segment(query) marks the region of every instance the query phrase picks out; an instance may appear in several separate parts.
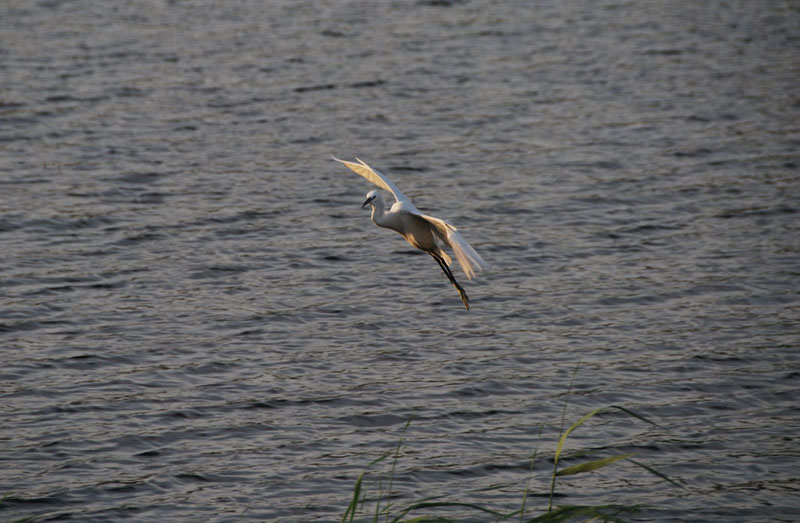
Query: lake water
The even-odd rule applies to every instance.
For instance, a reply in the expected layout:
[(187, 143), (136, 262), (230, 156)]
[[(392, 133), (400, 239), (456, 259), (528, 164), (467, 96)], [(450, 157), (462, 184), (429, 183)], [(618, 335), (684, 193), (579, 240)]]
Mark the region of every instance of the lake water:
[[(675, 486), (629, 462), (558, 480), (556, 504), (647, 504), (631, 521), (792, 521), (800, 505), (800, 59), (800, 7), (796, 1), (627, 2), (623, 1), (171, 1), (7, 0), (0, 5), (0, 338), (2, 350), (0, 373), (0, 518), (81, 521), (337, 521), (346, 510), (358, 473), (404, 438), (391, 486), (395, 508), (432, 495), (512, 512), (520, 505), (529, 476), (528, 516), (546, 511), (550, 475), (564, 407), (567, 425), (600, 406), (620, 405), (659, 425), (655, 426), (613, 409), (588, 421), (569, 437), (561, 467), (626, 452), (685, 487)], [(493, 268), (472, 282), (454, 270), (473, 301), (468, 313), (434, 261), (389, 230), (375, 228), (361, 204), (370, 184), (329, 158), (361, 158), (385, 172), (423, 211), (451, 220)], [(373, 498), (386, 489), (392, 460), (372, 467), (363, 484)], [(491, 517), (464, 507), (414, 512), (480, 522)]]

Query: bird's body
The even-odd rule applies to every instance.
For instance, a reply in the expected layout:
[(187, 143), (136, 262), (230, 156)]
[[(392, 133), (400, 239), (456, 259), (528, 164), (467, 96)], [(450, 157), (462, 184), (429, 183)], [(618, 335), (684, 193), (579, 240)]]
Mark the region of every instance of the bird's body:
[(358, 159), (359, 163), (344, 161), (334, 157), (333, 159), (342, 163), (377, 186), (392, 193), (396, 200), (387, 212), (383, 194), (374, 190), (369, 192), (363, 206), (371, 205), (372, 209), (371, 219), (378, 226), (394, 230), (402, 235), (412, 246), (428, 253), (435, 259), (457, 290), (465, 306), (469, 311), (469, 299), (461, 286), (455, 279), (450, 269), (451, 257), (444, 251), (445, 246), (451, 248), (468, 279), (472, 279), (477, 271), (488, 267), (479, 254), (466, 242), (454, 226), (443, 220), (422, 213), (413, 204), (385, 175)]
[(371, 192), (368, 196), (369, 203), (372, 207), (371, 219), (376, 225), (394, 230), (399, 233), (414, 247), (427, 252), (434, 252), (451, 264), (450, 256), (440, 248), (441, 239), (437, 242), (439, 237), (429, 221), (424, 218), (419, 212), (409, 212), (408, 206), (404, 206), (401, 202), (395, 202), (387, 213), (385, 209), (385, 202), (381, 193), (374, 191), (375, 196), (370, 199)]

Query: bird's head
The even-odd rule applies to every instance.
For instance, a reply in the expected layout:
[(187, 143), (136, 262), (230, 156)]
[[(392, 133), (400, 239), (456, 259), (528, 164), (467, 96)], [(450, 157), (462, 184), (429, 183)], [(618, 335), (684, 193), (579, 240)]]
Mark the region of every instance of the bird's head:
[(367, 193), (365, 202), (362, 204), (362, 208), (368, 206), (366, 205), (370, 205), (374, 204), (375, 200), (380, 198), (380, 194), (377, 190), (373, 190), (368, 193)]

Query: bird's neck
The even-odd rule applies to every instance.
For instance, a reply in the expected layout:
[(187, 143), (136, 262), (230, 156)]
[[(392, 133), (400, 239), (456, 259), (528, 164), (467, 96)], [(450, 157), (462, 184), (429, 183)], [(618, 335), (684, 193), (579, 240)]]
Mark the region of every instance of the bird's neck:
[(387, 212), (386, 213), (381, 201), (381, 205), (373, 206), (371, 218), (375, 225), (393, 230), (405, 236), (405, 233), (402, 220), (399, 214), (391, 211)]
[(374, 201), (372, 207), (371, 218), (374, 223), (379, 226), (385, 227), (386, 226), (383, 222), (385, 211), (384, 205), (382, 201)]

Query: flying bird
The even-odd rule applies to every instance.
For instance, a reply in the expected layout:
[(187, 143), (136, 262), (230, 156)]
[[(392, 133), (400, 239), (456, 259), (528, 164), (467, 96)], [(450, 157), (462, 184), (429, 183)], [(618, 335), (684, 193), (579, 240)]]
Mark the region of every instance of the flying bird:
[(356, 158), (358, 163), (332, 158), (343, 164), (378, 187), (391, 193), (395, 200), (387, 212), (383, 195), (380, 191), (373, 190), (367, 193), (363, 208), (369, 204), (372, 208), (371, 219), (378, 226), (391, 229), (401, 234), (412, 246), (429, 254), (434, 258), (449, 280), (457, 290), (466, 309), (470, 310), (469, 299), (465, 291), (455, 278), (450, 268), (452, 259), (443, 248), (449, 247), (453, 252), (467, 278), (471, 280), (477, 272), (489, 266), (461, 235), (453, 225), (441, 219), (424, 214), (415, 207), (409, 198), (402, 193), (384, 174)]

